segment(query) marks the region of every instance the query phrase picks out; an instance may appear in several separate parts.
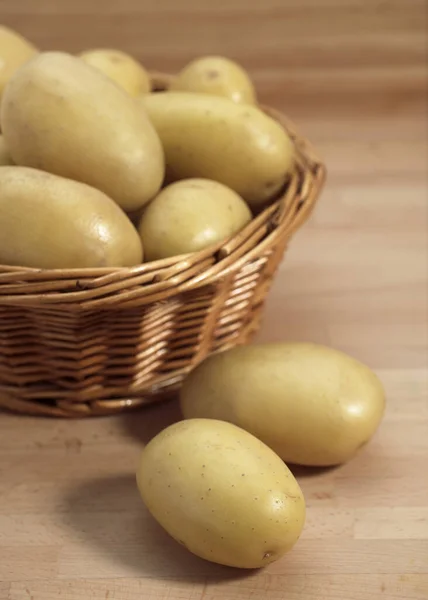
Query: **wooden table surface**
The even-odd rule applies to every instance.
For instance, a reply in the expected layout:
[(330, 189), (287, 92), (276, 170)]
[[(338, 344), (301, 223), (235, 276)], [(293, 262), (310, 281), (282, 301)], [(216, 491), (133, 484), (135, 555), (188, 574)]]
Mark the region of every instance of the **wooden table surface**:
[(240, 572), (194, 558), (165, 535), (147, 514), (137, 494), (133, 473), (142, 447), (153, 434), (179, 416), (175, 403), (159, 405), (131, 416), (67, 422), (0, 415), (0, 600), (203, 600), (428, 600), (428, 492), (427, 169), (427, 3), (421, 0), (217, 0), (213, 3), (194, 0), (69, 0), (0, 0), (0, 21), (17, 28), (41, 47), (76, 51), (93, 46), (117, 46), (136, 54), (151, 68), (176, 70), (193, 56), (217, 52), (237, 58), (252, 71), (263, 101), (285, 109), (322, 154), (329, 168), (329, 181), (313, 219), (295, 238), (271, 293), (260, 340), (297, 339), (327, 343), (350, 353), (374, 367), (387, 389), (388, 406), (384, 422), (372, 443), (350, 463), (330, 472), (296, 470), (308, 504), (308, 521), (300, 542), (288, 556), (260, 572)]

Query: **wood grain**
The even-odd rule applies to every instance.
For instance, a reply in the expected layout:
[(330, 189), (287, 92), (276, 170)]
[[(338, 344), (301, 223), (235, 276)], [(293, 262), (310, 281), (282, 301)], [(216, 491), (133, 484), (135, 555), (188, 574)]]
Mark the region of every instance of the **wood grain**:
[(387, 390), (388, 408), (383, 425), (370, 445), (350, 463), (338, 469), (321, 472), (295, 469), (308, 503), (308, 521), (301, 541), (286, 558), (257, 573), (244, 573), (213, 565), (191, 556), (167, 537), (147, 514), (137, 495), (133, 475), (141, 447), (160, 429), (180, 417), (174, 401), (131, 416), (70, 422), (0, 415), (0, 600), (105, 600), (232, 600), (258, 598), (269, 600), (428, 600), (428, 358), (427, 43), (426, 1), (420, 0), (265, 0), (218, 0), (212, 3), (189, 0), (111, 1), (0, 0), (1, 21), (18, 29), (41, 47), (75, 51), (94, 46), (116, 46), (134, 53), (150, 68), (176, 70), (193, 56), (213, 52), (227, 54), (241, 61), (252, 73), (263, 100), (287, 111), (322, 153), (329, 168), (329, 182), (315, 216), (293, 242), (271, 294), (260, 340), (295, 339), (326, 343), (350, 352), (376, 369)]

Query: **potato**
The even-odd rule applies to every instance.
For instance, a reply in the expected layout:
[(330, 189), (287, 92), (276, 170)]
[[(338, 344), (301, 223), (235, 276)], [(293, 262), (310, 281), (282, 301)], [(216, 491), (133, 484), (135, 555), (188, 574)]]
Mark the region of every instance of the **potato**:
[(4, 139), (4, 136), (0, 134), (0, 166), (12, 165), (13, 163), (11, 157)]
[(237, 103), (255, 104), (256, 98), (254, 87), (246, 71), (238, 64), (224, 57), (213, 56), (209, 56), (194, 60), (183, 69), (174, 79), (170, 88), (173, 91), (184, 91), (210, 94), (220, 96), (224, 96)]
[(16, 32), (4, 26), (0, 25), (0, 101), (2, 96), (4, 88), (11, 77), (17, 69), (35, 55), (38, 51), (38, 49)]
[(280, 190), (293, 167), (294, 147), (288, 135), (281, 125), (253, 106), (236, 104), (225, 98), (181, 92), (147, 94), (140, 99), (146, 109), (163, 143), (166, 157), (168, 180), (173, 180), (197, 177), (215, 180), (233, 189), (255, 209), (260, 207)]
[(383, 389), (375, 374), (367, 367), (339, 351), (310, 343), (278, 343), (235, 348), (207, 359), (193, 371), (184, 383), (181, 393), (181, 406), (185, 418), (202, 417), (230, 421), (252, 433), (270, 447), (286, 462), (317, 466), (331, 466), (347, 461), (371, 438), (380, 423), (385, 403)]
[(144, 67), (131, 56), (121, 51), (112, 49), (96, 49), (83, 52), (78, 56), (88, 64), (102, 72), (133, 97), (137, 97), (141, 94), (150, 92), (151, 88), (150, 78)]
[(161, 143), (148, 118), (137, 102), (106, 77), (79, 59), (66, 54), (53, 52), (41, 54), (22, 67), (9, 82), (4, 94), (1, 115), (4, 135), (13, 160), (17, 164), (36, 168), (88, 184), (104, 192), (113, 199), (124, 209), (130, 211), (138, 209), (154, 197), (160, 189), (164, 174), (164, 161)]
[(292, 548), (298, 539), (303, 527), (305, 518), (305, 502), (298, 484), (285, 464), (268, 447), (244, 430), (225, 422), (205, 419), (193, 419), (173, 424), (152, 439), (143, 451), (137, 474), (138, 487), (148, 510), (173, 538), (200, 557), (221, 564), (243, 568), (258, 568), (275, 561)]
[(220, 183), (202, 179), (189, 179), (172, 184), (163, 189), (150, 205), (145, 209), (138, 228), (145, 248), (147, 261), (198, 251), (225, 239), (243, 228), (251, 219), (251, 213), (247, 205), (236, 193)]
[(142, 248), (138, 234), (127, 217), (114, 201), (98, 190), (84, 184), (26, 167), (2, 166), (0, 170), (0, 264), (52, 269), (58, 268), (115, 267), (136, 265), (142, 261)]

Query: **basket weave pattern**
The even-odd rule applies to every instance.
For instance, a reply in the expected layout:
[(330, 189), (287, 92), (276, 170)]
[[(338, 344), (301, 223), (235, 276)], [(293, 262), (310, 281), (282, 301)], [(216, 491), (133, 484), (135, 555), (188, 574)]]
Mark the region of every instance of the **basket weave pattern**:
[[(186, 373), (209, 353), (247, 342), (258, 328), (265, 298), (290, 237), (309, 215), (324, 181), (325, 170), (307, 142), (296, 134), (287, 119), (277, 112), (264, 109), (287, 128), (295, 144), (297, 159), (296, 168), (282, 196), (260, 214), (237, 235), (223, 243), (197, 253), (157, 261), (130, 268), (69, 270), (42, 270), (0, 266), (0, 407), (29, 414), (74, 417), (115, 413), (151, 402), (177, 389)], [(157, 88), (165, 87), (167, 79), (157, 76), (154, 81)]]

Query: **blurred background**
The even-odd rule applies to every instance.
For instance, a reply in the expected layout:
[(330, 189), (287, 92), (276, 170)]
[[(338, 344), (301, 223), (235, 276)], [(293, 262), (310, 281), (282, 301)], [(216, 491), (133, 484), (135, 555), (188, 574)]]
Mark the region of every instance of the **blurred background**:
[(270, 298), (261, 339), (300, 338), (332, 344), (352, 353), (378, 368), (402, 366), (422, 367), (427, 364), (427, 184), (427, 96), (427, 1), (419, 0), (202, 0), (0, 0), (1, 22), (16, 29), (41, 48), (75, 52), (94, 47), (118, 47), (138, 57), (149, 69), (175, 72), (194, 57), (207, 54), (222, 54), (237, 60), (250, 71), (256, 83), (261, 101), (284, 110), (323, 157), (329, 170), (328, 184), (310, 223), (296, 236)]
[(424, 0), (231, 0), (38, 0), (0, 0), (0, 11), (2, 23), (17, 29), (41, 48), (76, 52), (96, 46), (119, 47), (135, 55), (149, 68), (175, 72), (192, 58), (206, 54), (224, 54), (239, 61), (250, 70), (261, 92), (262, 99), (289, 109), (297, 118), (312, 117), (323, 118), (326, 126), (343, 117), (355, 119), (399, 116), (404, 118), (411, 115), (416, 118), (425, 112), (427, 4)]

